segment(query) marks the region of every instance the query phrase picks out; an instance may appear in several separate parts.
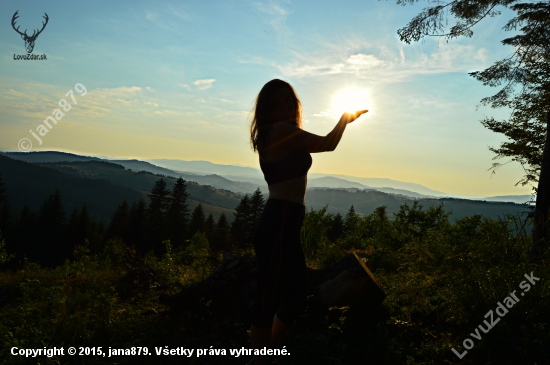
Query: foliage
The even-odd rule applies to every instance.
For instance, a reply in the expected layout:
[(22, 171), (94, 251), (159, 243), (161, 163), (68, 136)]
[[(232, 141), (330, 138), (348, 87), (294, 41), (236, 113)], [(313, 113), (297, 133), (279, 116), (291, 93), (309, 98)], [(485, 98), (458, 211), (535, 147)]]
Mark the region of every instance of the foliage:
[[(462, 36), (471, 37), (473, 33), (472, 27), (486, 17), (494, 17), (502, 13), (495, 9), (500, 6), (506, 7), (518, 0), (500, 0), (484, 1), (476, 0), (472, 1), (462, 0), (455, 0), (445, 3), (438, 1), (428, 1), (437, 4), (424, 9), (417, 15), (404, 27), (397, 31), (401, 41), (403, 41), (409, 44), (413, 41), (416, 42), (422, 39), (426, 36), (433, 36), (444, 37), (448, 40)], [(456, 23), (451, 26), (448, 31), (445, 29), (450, 17), (456, 18)], [(397, 0), (397, 4), (404, 6), (408, 3), (413, 4), (416, 0)]]
[(192, 238), (191, 238), (189, 246), (184, 251), (184, 259), (187, 264), (189, 264), (185, 269), (185, 278), (190, 282), (202, 281), (210, 274), (221, 261), (221, 254), (216, 254), (211, 251), (209, 242), (204, 233), (205, 232), (196, 232)]
[[(438, 364), (443, 363), (490, 364), (543, 363), (550, 355), (547, 344), (550, 340), (550, 316), (545, 309), (550, 305), (550, 268), (546, 258), (537, 264), (529, 263), (530, 236), (521, 229), (522, 223), (513, 218), (491, 219), (476, 215), (449, 222), (450, 214), (441, 205), (424, 208), (417, 202), (410, 205), (403, 203), (391, 220), (384, 205), (369, 215), (358, 215), (351, 207), (345, 218), (327, 214), (326, 208), (307, 211), (302, 227), (301, 239), (308, 266), (321, 269), (353, 251), (362, 258), (389, 295), (378, 308), (335, 307), (324, 310), (316, 309), (311, 295), (307, 309), (287, 336), (285, 344), (291, 355), (284, 361), (289, 364), (317, 363), (322, 364), (400, 364), (407, 363)], [(143, 225), (147, 205), (142, 201), (132, 205), (127, 212), (123, 205), (107, 230), (114, 236), (95, 248), (89, 233), (74, 246), (70, 259), (55, 267), (43, 267), (28, 260), (22, 260), (19, 267), (3, 269), (0, 274), (0, 363), (27, 364), (27, 358), (9, 355), (12, 346), (23, 348), (102, 346), (105, 352), (108, 348), (129, 348), (133, 346), (200, 348), (212, 346), (225, 349), (248, 347), (247, 323), (224, 323), (226, 330), (215, 330), (216, 320), (209, 302), (199, 301), (194, 310), (174, 315), (160, 298), (178, 293), (184, 286), (200, 282), (209, 276), (221, 262), (223, 244), (215, 243), (215, 237), (227, 240), (230, 227), (224, 214), (220, 217), (210, 238), (199, 230), (182, 245), (175, 246), (168, 240), (163, 240), (164, 253), (157, 256), (152, 248), (138, 252), (148, 245), (134, 245), (136, 237), (128, 233)], [(491, 331), (482, 337), (461, 361), (449, 348), (463, 351), (462, 343), (485, 319), (485, 315), (514, 290), (519, 294), (518, 284), (531, 272), (541, 279), (501, 320)], [(84, 359), (54, 356), (32, 359), (36, 364), (75, 364), (84, 361), (88, 364), (149, 364), (153, 357), (122, 356), (115, 359), (89, 356)], [(67, 225), (75, 227), (75, 232), (97, 232), (84, 207), (72, 214)], [(247, 360), (225, 356), (215, 359), (185, 358), (189, 364), (213, 363), (238, 364)], [(22, 212), (20, 219), (39, 221), (39, 213)], [(181, 356), (162, 357), (163, 364), (181, 363)], [(9, 259), (0, 240), (0, 265)], [(115, 229), (117, 222), (127, 221), (127, 229)]]
[(335, 243), (330, 241), (328, 237), (328, 233), (333, 221), (332, 215), (326, 213), (327, 207), (316, 211), (312, 209), (306, 213), (301, 231), (301, 240), (307, 264), (314, 267), (323, 267), (335, 261), (342, 256), (343, 251), (338, 249)]
[[(496, 154), (495, 159), (508, 158), (519, 163), (524, 167), (525, 174), (519, 182), (523, 185), (536, 182), (539, 175), (546, 130), (546, 116), (550, 111), (550, 3), (544, 1), (527, 3), (516, 0), (494, 0), (490, 1), (478, 0), (454, 0), (446, 3), (433, 1), (436, 5), (423, 10), (410, 21), (408, 25), (398, 30), (399, 39), (406, 42), (417, 41), (426, 36), (441, 36), (448, 40), (462, 36), (471, 37), (473, 34), (472, 27), (486, 17), (493, 17), (501, 14), (497, 7), (508, 7), (517, 14), (502, 28), (506, 31), (520, 30), (518, 35), (504, 39), (501, 43), (514, 47), (514, 52), (510, 57), (496, 62), (484, 71), (471, 72), (470, 74), (485, 85), (501, 88), (495, 95), (481, 99), (481, 105), (489, 105), (493, 108), (507, 107), (512, 111), (509, 120), (499, 121), (490, 116), (480, 121), (485, 127), (497, 133), (501, 133), (509, 139), (497, 148), (489, 147)], [(456, 19), (456, 23), (446, 30), (450, 15)], [(414, 2), (414, 0), (398, 0), (397, 3), (403, 5)], [(491, 167), (495, 169), (503, 164), (497, 162)]]
[[(369, 321), (370, 326), (353, 326), (358, 317), (349, 317), (351, 322), (346, 322), (346, 317), (351, 316), (348, 308), (332, 308), (325, 317), (329, 321), (323, 329), (304, 319), (304, 323), (315, 328), (293, 337), (293, 344), (312, 362), (338, 364), (382, 363), (387, 364), (418, 363), (431, 364), (447, 363), (488, 364), (510, 364), (544, 362), (550, 354), (543, 343), (549, 341), (550, 317), (544, 309), (550, 302), (550, 286), (547, 280), (550, 270), (547, 262), (536, 265), (529, 263), (530, 236), (526, 234), (517, 218), (509, 216), (505, 219), (490, 220), (479, 215), (461, 218), (452, 225), (448, 220), (450, 213), (445, 211), (442, 206), (423, 209), (420, 204), (402, 205), (394, 220), (388, 218), (384, 207), (378, 208), (373, 214), (357, 218), (356, 227), (335, 243), (342, 251), (355, 253), (367, 260), (366, 264), (380, 282), (388, 295), (375, 314), (363, 314), (362, 321)], [(464, 359), (460, 360), (450, 351), (451, 347), (464, 352), (462, 341), (483, 322), (485, 314), (515, 290), (520, 293), (519, 285), (531, 271), (541, 279), (509, 312), (490, 333), (484, 334)], [(323, 210), (309, 212), (302, 233), (303, 248), (331, 245), (322, 227), (326, 224), (327, 218)], [(327, 352), (336, 356), (328, 362), (311, 350), (316, 342), (324, 343), (324, 358)], [(309, 262), (332, 262), (327, 251), (316, 250), (317, 256), (310, 255)], [(354, 360), (346, 348), (361, 356), (361, 361)]]
[[(518, 161), (524, 168), (525, 174), (519, 182), (523, 185), (537, 182), (542, 162), (542, 153), (546, 139), (547, 114), (550, 110), (550, 4), (541, 2), (537, 3), (514, 4), (511, 8), (517, 12), (518, 16), (509, 21), (504, 30), (513, 30), (522, 25), (521, 34), (503, 40), (502, 44), (514, 47), (515, 51), (511, 57), (497, 62), (492, 66), (481, 72), (473, 72), (469, 74), (485, 84), (494, 87), (503, 85), (502, 89), (495, 95), (481, 99), (481, 105), (489, 105), (494, 108), (506, 107), (513, 110), (508, 121), (499, 121), (487, 116), (482, 122), (485, 127), (495, 132), (504, 134), (509, 140), (501, 144), (499, 148), (489, 148), (499, 158), (511, 157), (511, 161)], [(494, 163), (493, 168), (499, 167), (502, 163)]]
[(12, 254), (7, 253), (5, 246), (6, 246), (5, 242), (2, 236), (2, 231), (0, 231), (0, 267), (6, 263), (14, 257), (14, 255)]
[(3, 179), (0, 173), (0, 231), (10, 233), (10, 231), (13, 227), (13, 219), (10, 206), (9, 204), (8, 197), (6, 194), (6, 188)]

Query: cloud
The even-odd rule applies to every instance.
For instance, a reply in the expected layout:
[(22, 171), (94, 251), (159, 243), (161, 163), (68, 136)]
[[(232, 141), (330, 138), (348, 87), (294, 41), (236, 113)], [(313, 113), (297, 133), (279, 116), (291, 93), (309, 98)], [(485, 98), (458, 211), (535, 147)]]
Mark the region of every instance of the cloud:
[(217, 80), (214, 79), (200, 79), (202, 80), (197, 80), (192, 83), (200, 90), (205, 90), (211, 88), (213, 83)]
[(286, 25), (286, 18), (289, 13), (289, 11), (282, 7), (281, 4), (273, 0), (261, 2), (254, 2), (253, 5), (262, 13), (268, 16), (267, 20), (277, 33), (287, 34), (291, 34), (291, 32)]
[(146, 12), (146, 19), (151, 21), (156, 22), (156, 21), (158, 18), (158, 14), (156, 13)]
[[(58, 104), (61, 99), (66, 99), (72, 107), (66, 113), (67, 117), (72, 116), (104, 116), (115, 110), (125, 114), (130, 110), (150, 108), (142, 102), (148, 98), (143, 95), (143, 88), (136, 86), (124, 86), (116, 88), (108, 88), (88, 89), (84, 95), (73, 89), (73, 97), (69, 97), (64, 94), (68, 91), (64, 88), (60, 90), (58, 85), (38, 84), (32, 83), (21, 87), (22, 92), (10, 89), (0, 93), (0, 112), (8, 110), (19, 116), (39, 121), (44, 119), (60, 106)], [(29, 85), (33, 85), (34, 89), (30, 89)]]
[(313, 116), (318, 117), (325, 117), (332, 118), (337, 117), (336, 113), (333, 110), (329, 109), (325, 109), (320, 112), (315, 114), (313, 114)]
[(191, 90), (189, 85), (187, 84), (180, 84), (181, 87), (185, 88), (190, 91)]
[(154, 10), (145, 10), (145, 19), (147, 20), (155, 26), (162, 29), (169, 30), (173, 34), (185, 34), (184, 28), (184, 24), (182, 24), (182, 20), (185, 22), (190, 22), (194, 19), (185, 11), (181, 5), (176, 6), (163, 4), (158, 2), (154, 4)]
[(180, 7), (177, 8), (171, 5), (169, 5), (168, 8), (169, 8), (169, 12), (174, 16), (183, 20), (188, 21), (192, 20), (192, 17)]
[(372, 55), (369, 55), (360, 53), (352, 55), (348, 58), (347, 63), (351, 65), (350, 67), (360, 69), (367, 69), (383, 65), (384, 62)]
[(236, 118), (241, 119), (245, 119), (250, 117), (250, 112), (248, 111), (224, 111), (226, 112), (215, 114), (214, 116), (215, 118), (228, 119), (234, 119)]
[(286, 77), (318, 77), (341, 74), (353, 74), (357, 77), (374, 81), (399, 82), (407, 81), (412, 77), (418, 75), (463, 72), (486, 67), (487, 51), (483, 48), (477, 48), (472, 45), (442, 44), (429, 54), (423, 53), (417, 55), (410, 51), (411, 55), (406, 56), (407, 49), (398, 44), (393, 51), (385, 46), (371, 47), (367, 50), (360, 51), (353, 44), (335, 45), (325, 45), (321, 52), (292, 52), (289, 62), (281, 63), (257, 57), (242, 61), (246, 63), (258, 63), (273, 67)]
[(115, 88), (100, 88), (90, 91), (90, 93), (97, 97), (104, 98), (112, 98), (116, 96), (121, 97), (126, 97), (133, 96), (137, 93), (141, 92), (143, 88), (136, 86), (127, 87), (125, 86)]

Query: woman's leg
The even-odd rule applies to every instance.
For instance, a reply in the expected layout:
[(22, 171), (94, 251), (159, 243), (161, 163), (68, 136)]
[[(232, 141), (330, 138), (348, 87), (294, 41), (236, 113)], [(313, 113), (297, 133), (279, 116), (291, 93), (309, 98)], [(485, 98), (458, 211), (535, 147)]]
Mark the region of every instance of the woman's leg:
[[(283, 224), (284, 205), (279, 202), (268, 201), (256, 229), (253, 242), (258, 262), (257, 285), (253, 306), (252, 323), (250, 334), (251, 347), (254, 349), (270, 348), (272, 329), (273, 317), (277, 308), (281, 293), (281, 283), (279, 280), (280, 271), (285, 271), (282, 267), (282, 244), (281, 235)], [(259, 365), (268, 364), (268, 356), (254, 356), (254, 363)]]
[[(281, 341), (287, 331), (292, 326), (282, 322), (275, 313), (273, 320), (273, 325), (271, 329), (266, 329), (258, 328), (253, 325), (251, 327), (250, 337), (252, 348), (256, 349), (260, 349), (265, 347), (274, 349), (279, 347)], [(267, 364), (268, 356), (255, 356), (255, 363), (259, 365)]]
[[(277, 348), (287, 330), (305, 306), (305, 276), (306, 266), (300, 242), (300, 229), (305, 213), (305, 206), (293, 207), (287, 203), (277, 209), (264, 209), (254, 242), (259, 265), (257, 290), (254, 303), (253, 322), (250, 335), (251, 344), (254, 349), (269, 348)], [(275, 314), (277, 307), (280, 302), (281, 296), (285, 296), (285, 304), (280, 316)], [(267, 356), (255, 356), (256, 364), (262, 365), (267, 363)]]
[(291, 226), (292, 228), (288, 230), (288, 234), (285, 238), (285, 248), (283, 254), (285, 258), (285, 272), (282, 279), (284, 289), (282, 295), (282, 305), (274, 316), (273, 321), (271, 339), (271, 348), (280, 348), (280, 343), (286, 333), (292, 326), (305, 309), (306, 305), (306, 264), (304, 255), (300, 240), (300, 230), (305, 214), (305, 209), (303, 206), (295, 209)]
[[(269, 328), (266, 329), (258, 328), (252, 325), (250, 335), (251, 344), (253, 349), (260, 349), (265, 347), (270, 348), (271, 333), (273, 331)], [(254, 356), (254, 363), (257, 365), (263, 365), (268, 364), (268, 356)]]
[(273, 324), (271, 332), (271, 339), (270, 348), (274, 348), (272, 349), (278, 348), (284, 335), (291, 326), (282, 322), (277, 316), (276, 313), (273, 320)]

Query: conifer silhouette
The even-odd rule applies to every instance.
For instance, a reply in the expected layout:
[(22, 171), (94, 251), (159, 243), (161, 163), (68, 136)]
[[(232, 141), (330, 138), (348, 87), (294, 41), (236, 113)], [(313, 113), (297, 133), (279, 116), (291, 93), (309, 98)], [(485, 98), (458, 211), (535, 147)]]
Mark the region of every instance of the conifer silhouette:
[(177, 180), (172, 190), (172, 199), (168, 210), (167, 221), (169, 238), (173, 247), (177, 247), (183, 244), (186, 237), (189, 221), (189, 211), (187, 201), (189, 195), (186, 191), (186, 182), (180, 176)]

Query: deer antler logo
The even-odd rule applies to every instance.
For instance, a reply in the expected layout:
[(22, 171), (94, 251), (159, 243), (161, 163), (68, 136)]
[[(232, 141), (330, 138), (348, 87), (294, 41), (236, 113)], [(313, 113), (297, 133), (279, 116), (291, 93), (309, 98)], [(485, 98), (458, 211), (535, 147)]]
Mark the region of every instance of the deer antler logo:
[(20, 34), (22, 38), (25, 42), (25, 46), (28, 54), (32, 53), (36, 39), (38, 36), (44, 29), (49, 19), (47, 14), (45, 12), (45, 22), (43, 22), (43, 25), (41, 30), (34, 30), (33, 34), (31, 36), (27, 35), (27, 31), (26, 29), (23, 33), (19, 31), (19, 27), (18, 25), (16, 29), (16, 23), (15, 25), (16, 20), (19, 16), (18, 15), (18, 11), (16, 11), (12, 18), (12, 26), (15, 31)]

